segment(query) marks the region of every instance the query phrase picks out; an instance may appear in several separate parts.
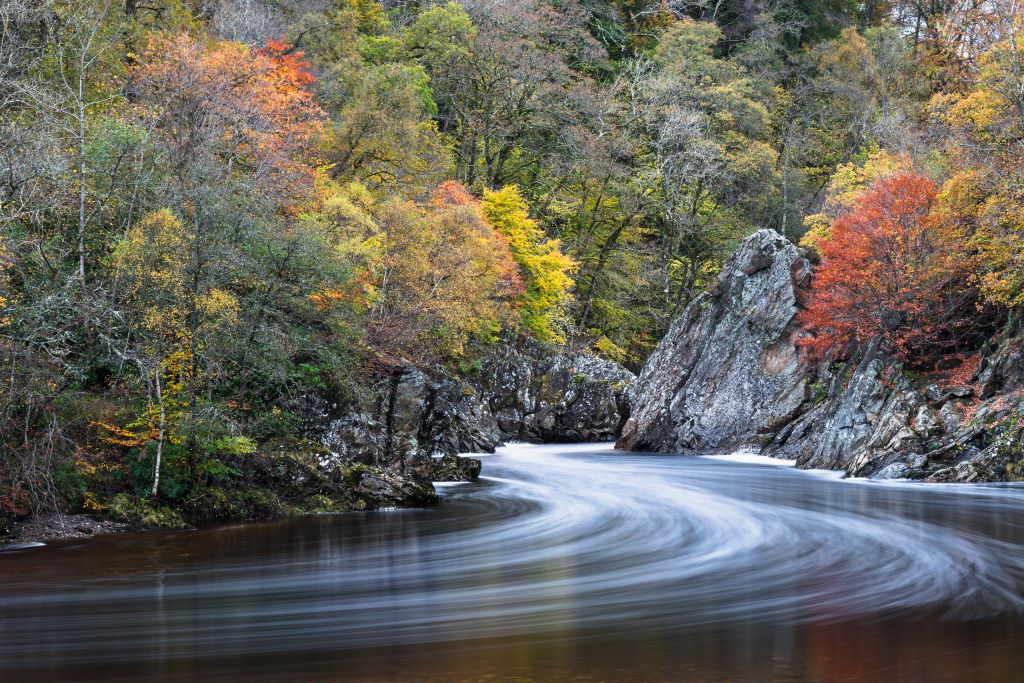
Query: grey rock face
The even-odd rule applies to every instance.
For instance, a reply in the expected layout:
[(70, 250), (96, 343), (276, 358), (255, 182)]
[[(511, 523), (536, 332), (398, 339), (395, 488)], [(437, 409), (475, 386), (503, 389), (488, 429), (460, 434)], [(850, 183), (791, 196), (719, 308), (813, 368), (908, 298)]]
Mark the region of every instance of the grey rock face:
[(356, 493), (374, 502), (374, 507), (405, 506), (418, 506), (436, 503), (438, 499), (435, 489), (428, 480), (411, 478), (393, 470), (376, 468), (357, 473), (355, 489)]
[[(416, 488), (432, 481), (469, 481), (479, 477), (481, 461), (457, 455), (469, 452), (492, 452), (503, 440), (514, 439), (541, 441), (599, 441), (613, 438), (628, 408), (623, 395), (634, 376), (614, 363), (583, 354), (573, 354), (535, 341), (521, 340), (515, 345), (501, 345), (490, 354), (474, 384), (459, 381), (439, 371), (430, 372), (407, 363), (394, 366), (362, 387), (362, 397), (352, 405), (340, 407), (320, 397), (309, 397), (305, 408), (307, 431), (312, 439), (324, 447), (317, 464), (322, 471), (348, 470), (354, 465), (370, 466), (374, 473), (362, 495), (382, 495), (382, 505), (406, 495), (408, 500), (430, 500)], [(406, 492), (403, 482), (414, 487)]]
[(630, 395), (632, 410), (618, 443), (619, 448), (663, 452), (708, 452), (760, 446), (764, 438), (790, 423), (809, 397), (808, 373), (802, 368), (796, 343), (799, 332), (794, 319), (809, 282), (810, 266), (793, 244), (772, 230), (762, 230), (746, 238), (724, 266), (713, 290), (694, 301), (673, 325), (645, 365)]
[(1014, 407), (1002, 407), (1008, 402), (997, 396), (969, 410), (974, 391), (968, 386), (940, 390), (933, 384), (917, 390), (899, 363), (875, 358), (862, 362), (847, 378), (843, 371), (832, 373), (830, 388), (824, 399), (779, 432), (763, 452), (768, 455), (795, 458), (800, 467), (844, 470), (851, 477), (923, 479), (932, 482), (964, 482), (1000, 480), (1008, 477), (1007, 464), (1022, 459), (1021, 411)]
[(998, 344), (987, 353), (982, 354), (977, 377), (978, 384), (981, 389), (981, 398), (986, 399), (1002, 393), (1008, 393), (1024, 388), (1024, 320), (1017, 320), (1004, 330)]
[(434, 466), (432, 456), (453, 456), (463, 452), (492, 452), (502, 439), (497, 424), (473, 388), (443, 375), (432, 376), (410, 365), (399, 365), (367, 387), (362, 401), (339, 416), (331, 416), (331, 410), (324, 406), (308, 420), (316, 439), (325, 445), (330, 453), (322, 458), (321, 467), (330, 468), (340, 464), (359, 463), (387, 468), (421, 479), (430, 480)]
[(522, 339), (514, 344), (502, 345), (486, 358), (476, 384), (487, 410), (494, 416), (504, 439), (537, 442), (574, 442), (607, 441), (615, 438), (629, 411), (625, 393), (636, 377), (615, 363), (589, 355), (562, 351), (548, 344)]
[(746, 239), (724, 267), (715, 288), (692, 304), (673, 326), (647, 362), (631, 393), (632, 411), (618, 444), (620, 448), (666, 452), (709, 452), (754, 447), (768, 455), (796, 460), (798, 467), (844, 470), (847, 476), (959, 482), (988, 481), (1024, 476), (1024, 324), (1005, 330), (982, 355), (976, 386), (917, 385), (900, 363), (888, 359), (870, 346), (857, 362), (813, 368), (801, 363), (795, 343), (801, 333), (795, 318), (808, 284), (809, 268), (794, 246), (772, 231), (763, 230)]
[(474, 481), (478, 479), (483, 465), (479, 459), (453, 455), (446, 455), (439, 458), (432, 458), (431, 481), (441, 482)]
[(828, 391), (814, 406), (777, 434), (764, 451), (767, 455), (796, 459), (799, 467), (822, 469), (844, 469), (856, 476), (868, 476), (887, 464), (885, 455), (900, 451), (919, 438), (913, 427), (913, 418), (920, 414), (923, 401), (902, 375), (902, 365), (871, 357), (851, 371), (845, 368), (827, 374)]
[(963, 421), (962, 411), (952, 402), (947, 402), (942, 407), (939, 413), (939, 418), (946, 431), (950, 432), (954, 432), (959, 429)]

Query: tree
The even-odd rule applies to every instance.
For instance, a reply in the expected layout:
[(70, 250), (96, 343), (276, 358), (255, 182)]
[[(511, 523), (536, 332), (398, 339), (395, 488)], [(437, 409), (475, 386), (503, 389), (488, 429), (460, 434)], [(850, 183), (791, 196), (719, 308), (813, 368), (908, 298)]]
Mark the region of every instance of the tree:
[(821, 212), (804, 217), (804, 224), (807, 230), (800, 242), (801, 246), (811, 249), (820, 241), (828, 237), (833, 223), (842, 216), (853, 211), (866, 193), (881, 179), (899, 174), (912, 173), (912, 161), (904, 155), (894, 155), (882, 150), (876, 150), (837, 168), (829, 180)]
[(541, 340), (563, 342), (567, 322), (566, 314), (573, 282), (572, 275), (577, 266), (574, 260), (563, 253), (559, 241), (545, 239), (542, 229), (528, 215), (526, 202), (516, 186), (507, 186), (499, 190), (484, 192), (483, 210), (487, 220), (508, 242), (512, 255), (519, 266), (526, 289), (520, 300), (520, 323), (523, 331)]
[[(71, 175), (74, 183), (73, 228), (70, 240), (77, 263), (76, 274), (80, 288), (85, 291), (88, 249), (87, 240), (90, 227), (109, 195), (102, 192), (92, 177), (99, 169), (90, 164), (89, 149), (101, 128), (101, 114), (113, 108), (123, 95), (114, 86), (123, 70), (122, 39), (126, 28), (120, 6), (113, 0), (53, 0), (33, 9), (12, 3), (3, 8), (5, 38), (0, 46), (0, 60), (5, 67), (0, 74), (0, 92), (5, 93), (0, 107), (18, 128), (29, 128), (36, 140), (26, 148), (21, 146), (18, 134), (12, 139), (13, 145), (6, 153), (8, 169), (20, 171), (8, 186), (20, 201), (29, 195), (24, 191), (32, 184), (50, 183), (59, 185), (64, 175)], [(20, 33), (33, 24), (42, 30), (36, 40)], [(32, 152), (41, 152), (40, 147), (49, 147), (47, 160), (25, 158)], [(109, 190), (113, 189), (116, 179), (112, 177)]]
[(961, 218), (973, 225), (972, 244), (979, 252), (983, 291), (988, 300), (1017, 307), (1024, 301), (1024, 239), (1021, 228), (1024, 223), (1021, 207), (1024, 203), (1024, 39), (1024, 19), (1016, 2), (995, 2), (987, 25), (991, 38), (979, 57), (969, 88), (936, 95), (932, 101), (933, 116), (949, 142), (948, 153), (959, 172), (954, 181), (971, 190), (958, 193), (965, 199), (960, 208), (972, 214)]
[(631, 90), (638, 121), (642, 123), (652, 165), (645, 176), (659, 196), (660, 221), (662, 305), (666, 318), (671, 319), (711, 280), (729, 245), (762, 220), (766, 206), (772, 206), (777, 185), (777, 154), (770, 141), (770, 114), (757, 89), (740, 64), (716, 54), (723, 32), (713, 24), (682, 19), (664, 33), (651, 61), (634, 64)]
[(835, 221), (829, 235), (817, 243), (823, 262), (814, 274), (811, 305), (799, 315), (802, 323), (814, 333), (803, 342), (815, 358), (828, 354), (841, 357), (865, 348), (871, 341), (880, 340), (885, 349), (899, 359), (917, 361), (931, 353), (956, 350), (977, 333), (976, 289), (971, 285), (972, 266), (954, 229), (942, 222), (933, 210), (937, 192), (934, 181), (914, 173), (902, 173), (881, 179), (859, 198), (852, 210)]
[(486, 221), (480, 203), (461, 185), (450, 180), (438, 186), (427, 204), (397, 199), (375, 209), (371, 220), (352, 225), (363, 232), (362, 241), (370, 244), (366, 266), (372, 282), (368, 328), (369, 340), (379, 352), (389, 356), (403, 355), (419, 359), (460, 356), (469, 338), (491, 336), (510, 321), (512, 306), (522, 287), (508, 242)]
[(428, 73), (440, 130), (454, 139), (455, 177), (468, 186), (496, 189), (510, 183), (526, 183), (549, 159), (559, 155), (562, 134), (581, 118), (574, 104), (584, 94), (586, 79), (581, 72), (600, 67), (603, 52), (585, 29), (586, 16), (574, 2), (559, 3), (558, 9), (521, 2), (505, 4), (479, 3), (436, 5), (420, 13), (402, 37), (407, 51)]
[[(136, 339), (135, 352), (129, 356), (146, 380), (150, 405), (136, 425), (155, 437), (154, 471), (151, 495), (156, 496), (159, 488), (160, 473), (165, 442), (171, 430), (177, 431), (177, 422), (187, 404), (182, 403), (182, 389), (189, 385), (188, 364), (181, 362), (191, 354), (193, 345), (204, 343), (205, 335), (188, 326), (189, 311), (198, 306), (213, 310), (216, 317), (207, 324), (233, 323), (237, 315), (237, 302), (227, 292), (209, 291), (204, 302), (192, 301), (188, 284), (189, 236), (180, 219), (169, 210), (165, 209), (146, 215), (115, 247), (112, 258), (120, 283), (120, 294), (133, 323), (130, 335)], [(168, 380), (179, 400), (169, 399)], [(169, 405), (176, 405), (169, 421)]]

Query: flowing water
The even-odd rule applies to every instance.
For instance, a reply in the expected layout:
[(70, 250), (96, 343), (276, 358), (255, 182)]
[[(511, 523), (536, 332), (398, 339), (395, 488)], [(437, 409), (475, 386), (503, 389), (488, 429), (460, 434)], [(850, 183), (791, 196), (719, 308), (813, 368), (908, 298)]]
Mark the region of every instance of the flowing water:
[(0, 554), (0, 681), (94, 680), (602, 681), (1024, 681), (1024, 487), (925, 485), (839, 481), (833, 476), (748, 460), (623, 454), (604, 446), (512, 446), (486, 458), (481, 482), (443, 487), (445, 503), (437, 508), (312, 517), (184, 532), (116, 535)]

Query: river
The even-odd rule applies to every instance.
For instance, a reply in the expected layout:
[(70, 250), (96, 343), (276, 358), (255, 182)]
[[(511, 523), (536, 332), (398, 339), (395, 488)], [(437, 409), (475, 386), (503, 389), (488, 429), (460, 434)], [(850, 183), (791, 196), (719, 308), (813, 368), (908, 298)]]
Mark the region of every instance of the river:
[(1024, 487), (840, 481), (830, 473), (805, 472), (751, 458), (675, 457), (617, 453), (608, 446), (511, 446), (485, 458), (482, 481), (442, 487), (446, 503), (435, 508), (324, 516), (178, 532), (115, 535), (0, 554), (0, 681), (41, 683), (52, 680), (385, 681), (960, 681), (1024, 681)]

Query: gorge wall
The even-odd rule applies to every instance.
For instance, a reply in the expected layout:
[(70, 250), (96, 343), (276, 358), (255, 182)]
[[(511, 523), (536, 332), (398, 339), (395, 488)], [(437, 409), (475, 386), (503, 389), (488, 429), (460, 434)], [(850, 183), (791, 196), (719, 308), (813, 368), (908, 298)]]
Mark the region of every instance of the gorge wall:
[(480, 471), (480, 460), (458, 455), (462, 453), (491, 452), (505, 441), (607, 441), (613, 439), (628, 415), (627, 390), (636, 376), (612, 362), (527, 339), (513, 337), (492, 348), (466, 378), (457, 378), (440, 370), (429, 370), (407, 363), (396, 364), (363, 385), (360, 397), (352, 404), (338, 406), (321, 397), (311, 397), (306, 411), (309, 437), (324, 448), (318, 457), (320, 469), (350, 468), (356, 464), (393, 473), (415, 482), (476, 479)]
[(725, 265), (714, 288), (694, 302), (674, 324), (643, 369), (631, 393), (632, 411), (617, 445), (622, 449), (662, 452), (709, 453), (744, 449), (795, 460), (800, 467), (844, 470), (848, 476), (883, 478), (914, 478), (935, 481), (992, 481), (1018, 476), (1017, 462), (1021, 457), (1021, 417), (1024, 412), (1024, 337), (1020, 325), (1011, 325), (982, 350), (979, 367), (970, 382), (956, 384), (939, 377), (915, 373), (871, 348), (853, 362), (810, 365), (801, 361), (797, 340), (803, 333), (796, 317), (808, 293), (812, 267), (792, 243), (773, 231), (762, 230), (745, 239)]

